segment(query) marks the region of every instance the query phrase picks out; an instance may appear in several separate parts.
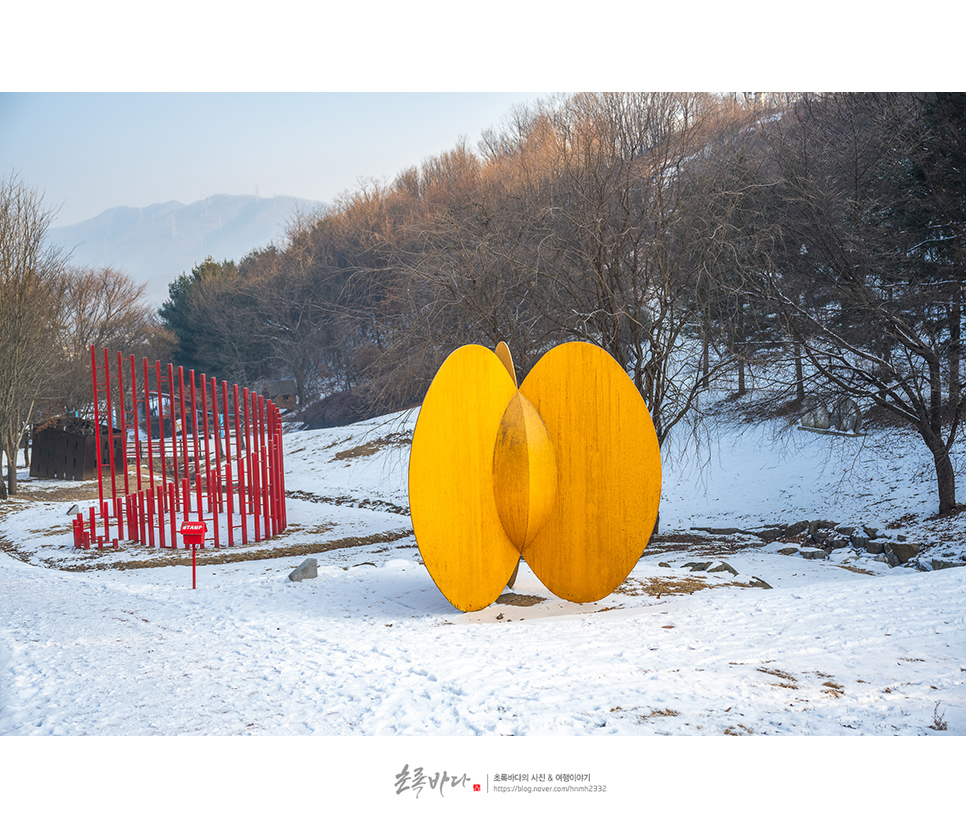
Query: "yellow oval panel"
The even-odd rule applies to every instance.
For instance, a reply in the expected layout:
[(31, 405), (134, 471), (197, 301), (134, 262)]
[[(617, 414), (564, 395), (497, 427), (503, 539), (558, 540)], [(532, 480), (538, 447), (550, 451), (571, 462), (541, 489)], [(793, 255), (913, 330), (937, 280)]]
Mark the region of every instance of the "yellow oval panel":
[(409, 465), (409, 497), (412, 522), (421, 556), (437, 587), (456, 608), (465, 611), (478, 610), (496, 601), (518, 561), (519, 551), (504, 531), (495, 501), (493, 469), (494, 449), (499, 428), (508, 404), (516, 394), (516, 385), (496, 353), (480, 345), (468, 345), (455, 350), (444, 362), (426, 394), (414, 432)]
[(496, 505), (505, 531), (521, 554), (550, 517), (556, 493), (557, 474), (553, 448), (541, 418), (532, 404), (518, 391), (510, 402), (503, 416), (497, 436), (493, 462)]
[(597, 601), (613, 592), (632, 570), (646, 546), (657, 517), (661, 488), (661, 459), (656, 434), (644, 401), (626, 373), (606, 351), (588, 343), (566, 343), (552, 349), (536, 363), (519, 388), (541, 416), (552, 445), (557, 469), (557, 490), (550, 517), (523, 554), (536, 576), (553, 594), (575, 602)]

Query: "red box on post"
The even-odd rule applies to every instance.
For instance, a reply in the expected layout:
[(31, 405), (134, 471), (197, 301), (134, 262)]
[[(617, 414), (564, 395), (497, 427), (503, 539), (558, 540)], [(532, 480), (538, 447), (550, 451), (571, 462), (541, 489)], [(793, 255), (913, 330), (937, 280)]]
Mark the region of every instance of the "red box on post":
[(185, 545), (203, 545), (207, 528), (205, 522), (201, 521), (186, 521), (181, 524), (180, 531)]

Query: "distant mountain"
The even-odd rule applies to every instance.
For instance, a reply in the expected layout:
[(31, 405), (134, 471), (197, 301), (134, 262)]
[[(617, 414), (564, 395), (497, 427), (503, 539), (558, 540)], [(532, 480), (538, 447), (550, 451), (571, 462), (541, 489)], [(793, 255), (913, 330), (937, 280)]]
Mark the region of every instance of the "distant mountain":
[(240, 259), (253, 250), (280, 239), (296, 210), (310, 211), (322, 207), (321, 203), (285, 196), (266, 198), (251, 196), (214, 195), (188, 205), (174, 201), (138, 208), (123, 206), (110, 209), (87, 221), (48, 230), (48, 241), (70, 253), (70, 264), (78, 266), (113, 267), (126, 273), (138, 283), (146, 283), (148, 301), (159, 305), (168, 298), (168, 284), (209, 256), (218, 261)]

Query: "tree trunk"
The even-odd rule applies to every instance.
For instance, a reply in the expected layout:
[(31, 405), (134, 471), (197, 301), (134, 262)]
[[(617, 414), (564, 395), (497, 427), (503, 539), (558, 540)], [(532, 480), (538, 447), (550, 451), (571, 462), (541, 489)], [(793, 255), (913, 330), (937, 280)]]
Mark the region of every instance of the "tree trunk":
[(12, 457), (8, 452), (6, 458), (6, 495), (12, 496), (17, 494), (17, 470), (16, 465), (18, 456), (16, 447), (14, 447)]
[(795, 378), (796, 380), (796, 401), (801, 402), (805, 399), (803, 366), (801, 345), (798, 341), (794, 341), (794, 347)]
[(933, 456), (936, 474), (939, 499), (939, 515), (951, 512), (956, 509), (956, 496), (955, 473), (952, 461), (944, 443), (938, 438), (924, 438)]
[(701, 389), (709, 389), (710, 349), (710, 337), (706, 328), (703, 334), (702, 356), (701, 363)]
[(961, 353), (962, 289), (958, 282), (953, 292), (953, 298), (949, 318), (950, 337), (949, 360), (949, 382), (948, 409), (950, 413), (957, 408), (961, 395), (960, 363)]
[(743, 342), (744, 336), (744, 320), (743, 303), (739, 301), (738, 314), (738, 324), (736, 336), (736, 351), (738, 359), (738, 385), (737, 396), (744, 396), (746, 392), (744, 348)]

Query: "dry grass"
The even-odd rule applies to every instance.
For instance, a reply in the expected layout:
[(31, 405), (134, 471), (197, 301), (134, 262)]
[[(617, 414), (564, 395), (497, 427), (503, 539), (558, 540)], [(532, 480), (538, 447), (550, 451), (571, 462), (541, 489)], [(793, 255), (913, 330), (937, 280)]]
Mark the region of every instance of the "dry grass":
[(645, 552), (648, 556), (652, 556), (666, 553), (683, 552), (691, 553), (698, 557), (734, 553), (745, 549), (749, 546), (747, 541), (734, 540), (726, 537), (713, 537), (691, 534), (659, 534), (651, 537)]
[[(637, 723), (643, 723), (652, 718), (663, 717), (676, 717), (680, 715), (680, 712), (671, 708), (662, 708), (660, 709), (653, 709), (646, 713), (642, 713), (636, 716)], [(632, 708), (627, 710), (619, 705), (610, 709), (610, 713), (635, 712), (641, 708)]]
[(725, 735), (738, 736), (752, 735), (754, 731), (742, 724), (732, 725), (726, 728), (723, 732)]
[(409, 436), (401, 433), (394, 433), (368, 442), (336, 453), (331, 461), (340, 461), (371, 456), (390, 446), (400, 446), (407, 445), (410, 441)]
[[(97, 500), (99, 495), (98, 484), (96, 480), (71, 482), (72, 486), (57, 486), (43, 487), (30, 483), (24, 484), (22, 488), (15, 497), (34, 502), (53, 501), (76, 502)], [(120, 475), (122, 489), (123, 487), (123, 475)]]
[(676, 717), (680, 715), (679, 711), (669, 708), (652, 710), (648, 713), (640, 716), (639, 721), (644, 721), (650, 718), (657, 717)]
[(872, 571), (844, 564), (840, 564), (836, 566), (854, 573), (873, 576), (876, 574)]
[(657, 597), (673, 595), (691, 594), (698, 590), (709, 587), (709, 583), (694, 577), (684, 577), (678, 578), (666, 577), (654, 577), (647, 580), (633, 579), (628, 579), (618, 587), (616, 592), (634, 596), (645, 595)]
[(758, 667), (757, 671), (780, 678), (783, 682), (772, 683), (773, 685), (785, 688), (798, 689), (797, 678), (789, 673), (783, 671), (779, 669), (771, 669), (763, 667)]
[(738, 582), (710, 583), (698, 577), (652, 577), (646, 580), (629, 578), (616, 589), (615, 593), (621, 593), (632, 596), (646, 595), (658, 598), (664, 596), (692, 594), (696, 591), (709, 588), (729, 587), (756, 588), (770, 587), (756, 578), (751, 582)]
[(916, 523), (918, 519), (918, 515), (915, 513), (909, 513), (891, 521), (885, 525), (885, 529), (902, 529), (902, 528)]
[(19, 560), (28, 563), (31, 561), (32, 554), (20, 547), (16, 543), (4, 536), (0, 535), (0, 549)]
[[(354, 548), (374, 544), (391, 542), (413, 535), (407, 530), (372, 535), (364, 537), (348, 537), (331, 541), (279, 546), (254, 550), (238, 551), (227, 548), (219, 548), (213, 552), (202, 551), (196, 554), (197, 566), (219, 565), (271, 559), (303, 557), (334, 550)], [(81, 565), (60, 566), (62, 570), (79, 572), (95, 570), (127, 570), (168, 566), (190, 566), (193, 558), (184, 551), (173, 551), (171, 555), (149, 560), (134, 560), (105, 563), (89, 563)]]
[(546, 600), (545, 598), (533, 595), (529, 595), (512, 593), (504, 593), (497, 598), (496, 603), (501, 604), (525, 607), (534, 605)]

